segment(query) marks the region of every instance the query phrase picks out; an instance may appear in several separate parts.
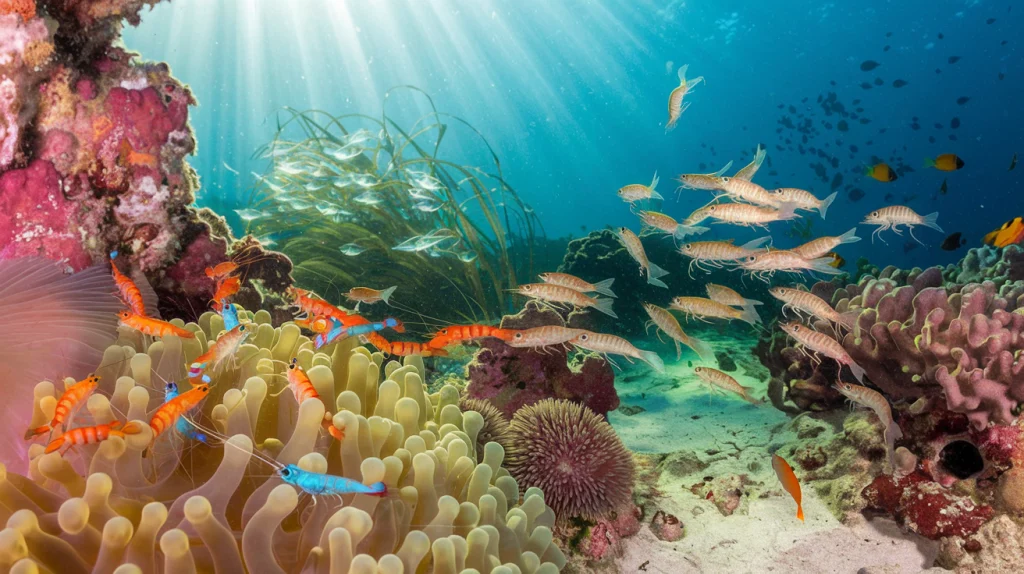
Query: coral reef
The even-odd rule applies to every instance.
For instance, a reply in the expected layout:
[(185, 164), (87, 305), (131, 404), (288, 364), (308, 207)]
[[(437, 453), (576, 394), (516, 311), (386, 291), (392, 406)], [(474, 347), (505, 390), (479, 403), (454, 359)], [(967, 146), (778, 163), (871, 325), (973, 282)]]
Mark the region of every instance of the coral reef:
[[(469, 384), (466, 390), (469, 397), (488, 401), (507, 417), (511, 417), (521, 408), (547, 398), (567, 399), (582, 404), (602, 416), (619, 407), (619, 399), (614, 386), (614, 372), (607, 362), (596, 355), (577, 353), (570, 359), (567, 351), (561, 348), (542, 350), (527, 348), (513, 348), (503, 343), (485, 340), (467, 369)], [(546, 325), (562, 324), (563, 318), (552, 309), (530, 302), (516, 315), (505, 316), (500, 324), (502, 328), (520, 329)], [(585, 318), (583, 314), (570, 315), (569, 325), (574, 327)]]
[[(32, 0), (5, 0), (0, 6), (0, 135), (0, 246), (13, 246), (11, 256), (40, 255), (66, 262), (75, 271), (106, 260), (110, 251), (119, 251), (124, 272), (142, 271), (161, 296), (161, 309), (167, 314), (176, 309), (204, 309), (213, 293), (213, 282), (203, 282), (202, 268), (224, 260), (246, 246), (231, 246), (233, 239), (226, 234), (216, 239), (192, 207), (199, 179), (185, 160), (197, 147), (188, 122), (188, 108), (196, 103), (190, 89), (174, 79), (166, 64), (143, 62), (137, 56), (115, 45), (123, 19), (138, 24), (140, 10), (153, 0), (109, 0), (101, 2), (41, 1), (40, 11), (57, 24), (48, 26), (36, 13)], [(280, 290), (290, 282), (287, 259), (268, 255), (263, 266), (277, 265), (275, 272), (260, 272), (270, 290)], [(242, 300), (253, 307), (262, 300), (252, 291)]]
[(545, 500), (562, 521), (577, 517), (588, 519), (602, 518), (630, 501), (635, 472), (632, 458), (609, 424), (588, 408), (566, 400), (547, 399), (518, 410), (510, 423), (511, 445), (507, 453), (508, 470), (520, 483), (540, 487), (545, 493)]
[(887, 475), (878, 476), (863, 492), (869, 508), (883, 511), (895, 517), (902, 526), (925, 537), (933, 539), (955, 536), (964, 537), (974, 533), (993, 515), (993, 509), (987, 505), (975, 503), (970, 497), (957, 494), (930, 479), (920, 471), (903, 476)]
[[(431, 396), (425, 392), (422, 359), (413, 355), (400, 364), (354, 346), (353, 340), (334, 343), (317, 353), (295, 324), (272, 327), (269, 312), (240, 312), (253, 329), (249, 341), (238, 350), (234, 363), (213, 376), (210, 394), (195, 419), (205, 421), (227, 438), (222, 444), (201, 445), (174, 431), (165, 432), (149, 449), (152, 433), (145, 419), (162, 400), (162, 381), (178, 379), (187, 364), (224, 329), (221, 317), (208, 313), (184, 327), (197, 335), (187, 341), (171, 336), (149, 343), (127, 330), (106, 351), (98, 373), (103, 394), (92, 395), (81, 415), (100, 423), (114, 421), (118, 412), (140, 423), (143, 433), (112, 438), (63, 457), (33, 444), (28, 477), (0, 471), (0, 516), (9, 526), (0, 536), (0, 563), (5, 569), (20, 561), (56, 571), (70, 567), (111, 571), (116, 564), (131, 563), (148, 572), (218, 571), (292, 571), (302, 568), (345, 572), (454, 571), (504, 572), (501, 565), (524, 572), (557, 573), (566, 559), (551, 537), (556, 517), (541, 491), (516, 481), (502, 466), (505, 450), (495, 442), (485, 444), (482, 461), (477, 463), (478, 438), (485, 421), (477, 412), (459, 410), (459, 392), (448, 386)], [(331, 474), (367, 484), (383, 481), (389, 490), (384, 497), (361, 494), (300, 499), (296, 487), (251, 458), (257, 447), (276, 464), (294, 464), (305, 471)], [(271, 393), (290, 357), (295, 357), (320, 395), (297, 405), (290, 392), (279, 397)], [(54, 384), (40, 382), (33, 401), (33, 424), (52, 415)], [(339, 442), (319, 433), (326, 412), (334, 412), (331, 423), (345, 433)]]

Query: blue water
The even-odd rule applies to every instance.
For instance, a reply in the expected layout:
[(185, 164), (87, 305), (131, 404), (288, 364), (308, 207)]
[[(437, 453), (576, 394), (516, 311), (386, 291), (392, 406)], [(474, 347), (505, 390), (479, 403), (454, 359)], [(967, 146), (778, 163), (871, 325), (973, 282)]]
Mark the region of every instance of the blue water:
[[(339, 1), (179, 0), (158, 5), (138, 28), (125, 30), (125, 44), (155, 60), (168, 61), (179, 78), (190, 84), (200, 103), (190, 117), (201, 145), (192, 163), (203, 179), (199, 202), (229, 215), (237, 231), (244, 227), (231, 210), (244, 207), (253, 172), (265, 167), (251, 153), (273, 135), (276, 115), (282, 107), (377, 115), (387, 88), (410, 83), (430, 93), (440, 109), (463, 117), (487, 136), (500, 158), (508, 180), (535, 209), (550, 236), (574, 235), (611, 225), (640, 226), (614, 191), (627, 183), (648, 183), (658, 170), (667, 213), (681, 219), (709, 198), (706, 192), (687, 191), (676, 202), (673, 178), (680, 173), (716, 169), (731, 159), (736, 169), (747, 163), (757, 142), (767, 145), (769, 161), (754, 180), (767, 188), (802, 187), (824, 198), (837, 172), (844, 180), (826, 221), (814, 218), (814, 235), (838, 235), (879, 206), (904, 203), (923, 215), (937, 210), (945, 232), (963, 231), (970, 247), (979, 243), (981, 235), (1024, 210), (1020, 184), (1024, 166), (1008, 172), (1011, 157), (1021, 146), (1024, 59), (1019, 47), (1024, 8), (1007, 1), (801, 2), (549, 0)], [(953, 263), (964, 253), (939, 250), (944, 234), (922, 228), (917, 234), (926, 245), (906, 252), (904, 239), (887, 234), (888, 245), (863, 241), (841, 251), (849, 261), (866, 254), (876, 265)], [(664, 134), (667, 95), (677, 84), (675, 67), (682, 64), (708, 81), (686, 99), (693, 102), (674, 132)], [(880, 183), (861, 174), (873, 157), (914, 169), (893, 183)], [(779, 125), (791, 104), (820, 130), (801, 154), (797, 146), (803, 133)], [(837, 130), (838, 116), (827, 117), (816, 99), (832, 92), (848, 111), (864, 108), (845, 133)], [(475, 138), (455, 135), (453, 153), (466, 163), (484, 165), (488, 158)], [(922, 169), (923, 157), (955, 152), (967, 163), (954, 174)], [(389, 112), (410, 122), (425, 112), (425, 101), (403, 96), (389, 103)], [(778, 245), (791, 245), (785, 222), (770, 227)], [(752, 233), (720, 226), (715, 237), (752, 238)], [(851, 187), (865, 192), (860, 202), (848, 199)], [(861, 71), (865, 59), (881, 63), (874, 71)], [(825, 182), (814, 173), (817, 163), (826, 164)], [(805, 151), (808, 146), (825, 151), (824, 159)], [(949, 194), (937, 195), (945, 178)]]

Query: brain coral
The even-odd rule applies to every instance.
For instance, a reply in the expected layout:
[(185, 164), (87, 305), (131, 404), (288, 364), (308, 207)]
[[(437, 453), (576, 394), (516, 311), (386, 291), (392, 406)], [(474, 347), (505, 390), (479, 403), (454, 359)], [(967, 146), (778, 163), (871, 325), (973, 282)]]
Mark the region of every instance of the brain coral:
[[(429, 396), (423, 384), (423, 363), (417, 356), (383, 364), (383, 358), (345, 340), (317, 352), (295, 324), (272, 327), (268, 312), (242, 313), (252, 322), (250, 340), (237, 352), (235, 362), (213, 376), (211, 393), (195, 418), (228, 437), (225, 443), (197, 444), (172, 431), (164, 433), (145, 457), (151, 438), (147, 415), (162, 401), (163, 380), (181, 380), (185, 365), (202, 352), (224, 326), (220, 317), (208, 313), (186, 328), (196, 333), (194, 341), (168, 337), (150, 342), (126, 331), (106, 352), (99, 370), (100, 389), (75, 416), (101, 423), (127, 419), (141, 421), (143, 432), (85, 447), (63, 457), (34, 443), (27, 478), (0, 468), (0, 517), (8, 525), (0, 534), (0, 569), (110, 572), (123, 563), (118, 572), (343, 572), (359, 573), (432, 572), (557, 572), (566, 561), (552, 537), (555, 515), (539, 489), (529, 487), (521, 499), (519, 483), (502, 467), (504, 452), (499, 443), (487, 443), (478, 464), (478, 438), (485, 424), (479, 413), (459, 410), (459, 393), (451, 386)], [(383, 481), (389, 489), (385, 497), (356, 494), (312, 498), (297, 491), (251, 455), (255, 449), (282, 464), (295, 464), (308, 471), (333, 474), (367, 484)], [(282, 385), (283, 364), (295, 356), (322, 398), (309, 398), (298, 406), (291, 393), (273, 394)], [(55, 385), (45, 382), (37, 385), (33, 407), (33, 424), (53, 416)], [(337, 442), (320, 431), (326, 411), (345, 436)]]
[(540, 487), (546, 494), (546, 500), (562, 521), (574, 517), (599, 518), (629, 502), (631, 497), (635, 471), (632, 457), (610, 425), (590, 409), (567, 400), (546, 399), (518, 410), (510, 423), (512, 439), (507, 459), (508, 470), (521, 484)]

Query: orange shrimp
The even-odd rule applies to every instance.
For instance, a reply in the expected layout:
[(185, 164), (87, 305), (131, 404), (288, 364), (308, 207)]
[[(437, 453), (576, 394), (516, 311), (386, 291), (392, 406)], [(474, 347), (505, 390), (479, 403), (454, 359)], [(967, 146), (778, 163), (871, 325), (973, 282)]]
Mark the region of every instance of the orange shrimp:
[[(312, 383), (304, 371), (297, 363), (297, 358), (293, 358), (289, 365), (287, 374), (288, 386), (272, 396), (276, 396), (288, 389), (292, 391), (296, 401), (300, 406), (303, 401), (311, 398), (319, 400), (319, 395)], [(332, 413), (326, 412), (321, 426), (333, 437), (339, 441), (344, 439), (344, 429), (340, 429), (335, 426), (334, 427)]]
[(210, 384), (202, 383), (164, 403), (154, 412), (149, 423), (153, 433), (153, 438), (151, 444), (167, 429), (173, 427), (181, 416), (196, 407), (208, 394), (210, 390)]
[(299, 308), (303, 312), (312, 317), (324, 317), (333, 318), (337, 320), (345, 326), (368, 323), (369, 321), (358, 315), (347, 312), (317, 297), (310, 295), (309, 291), (293, 287), (290, 287), (286, 292), (293, 300), (292, 305)]
[(133, 281), (128, 277), (121, 273), (112, 260), (117, 255), (116, 251), (111, 254), (111, 262), (112, 274), (116, 285), (120, 293), (121, 298), (134, 314), (142, 316), (146, 315), (144, 302), (140, 291)]
[(121, 421), (115, 421), (111, 423), (86, 427), (74, 428), (49, 443), (44, 452), (51, 453), (63, 448), (60, 454), (62, 456), (73, 447), (97, 443), (105, 440), (112, 436), (117, 436), (123, 438), (127, 435), (139, 434), (143, 428), (136, 422), (129, 422), (122, 427)]
[(431, 349), (440, 349), (452, 344), (458, 343), (463, 341), (489, 337), (507, 340), (512, 336), (513, 330), (509, 329), (503, 329), (486, 325), (476, 324), (470, 325), (453, 325), (439, 330), (427, 344)]
[(213, 307), (215, 311), (220, 312), (222, 308), (221, 302), (234, 295), (240, 290), (241, 285), (241, 281), (238, 277), (230, 276), (218, 282), (213, 298)]
[(234, 357), (236, 352), (244, 342), (251, 332), (245, 325), (239, 325), (224, 333), (211, 345), (207, 351), (195, 359), (189, 368), (189, 378), (196, 378), (208, 367), (215, 371), (223, 364)]
[(194, 333), (165, 321), (135, 314), (130, 311), (126, 310), (117, 314), (121, 325), (129, 327), (150, 336), (157, 337), (162, 337), (168, 335), (173, 335), (187, 339), (195, 339)]
[(211, 279), (215, 281), (219, 281), (230, 276), (233, 273), (238, 270), (238, 264), (232, 261), (225, 261), (213, 267), (207, 267), (205, 270), (205, 274)]
[(67, 419), (76, 406), (90, 396), (98, 388), (99, 377), (91, 373), (87, 378), (68, 387), (57, 402), (53, 419), (48, 425), (28, 430), (25, 435), (25, 440), (50, 432), (57, 427), (64, 427)]
[(439, 349), (431, 348), (428, 344), (416, 342), (399, 341), (389, 343), (389, 349), (388, 354), (399, 356), (404, 356), (416, 354), (421, 355), (425, 357), (430, 356), (447, 356), (447, 352), (443, 349)]

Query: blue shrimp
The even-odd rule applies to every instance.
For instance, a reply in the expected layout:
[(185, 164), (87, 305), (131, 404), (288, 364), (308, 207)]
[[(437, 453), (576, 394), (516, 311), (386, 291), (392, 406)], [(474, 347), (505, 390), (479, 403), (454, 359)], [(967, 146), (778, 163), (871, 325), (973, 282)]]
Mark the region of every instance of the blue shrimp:
[(294, 464), (289, 464), (278, 468), (276, 472), (284, 482), (300, 489), (305, 493), (316, 496), (321, 496), (355, 494), (364, 494), (374, 496), (387, 496), (387, 488), (384, 482), (379, 482), (369, 485), (365, 485), (357, 481), (343, 477), (306, 471)]
[[(179, 417), (175, 425), (175, 429), (183, 436), (188, 439), (197, 440), (204, 443), (208, 443), (208, 437), (203, 433), (198, 431), (193, 424), (184, 417)], [(176, 383), (172, 381), (167, 383), (165, 387), (165, 402), (172, 400), (180, 394)], [(209, 385), (210, 378), (204, 375), (202, 380)]]
[(334, 327), (326, 333), (317, 335), (314, 340), (315, 348), (318, 349), (342, 337), (347, 337), (356, 336), (379, 331), (389, 328), (397, 330), (404, 330), (400, 321), (395, 318), (390, 317), (378, 322), (361, 324), (345, 327), (333, 318), (332, 320)]

